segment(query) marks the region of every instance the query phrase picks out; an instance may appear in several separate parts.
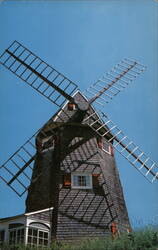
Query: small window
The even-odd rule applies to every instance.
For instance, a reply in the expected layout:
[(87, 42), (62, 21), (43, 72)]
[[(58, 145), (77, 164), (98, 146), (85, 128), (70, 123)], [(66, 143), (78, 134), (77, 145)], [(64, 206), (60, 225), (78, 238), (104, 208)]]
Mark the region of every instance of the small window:
[(71, 186), (72, 188), (87, 189), (92, 189), (92, 176), (90, 174), (78, 173), (73, 173), (71, 176)]

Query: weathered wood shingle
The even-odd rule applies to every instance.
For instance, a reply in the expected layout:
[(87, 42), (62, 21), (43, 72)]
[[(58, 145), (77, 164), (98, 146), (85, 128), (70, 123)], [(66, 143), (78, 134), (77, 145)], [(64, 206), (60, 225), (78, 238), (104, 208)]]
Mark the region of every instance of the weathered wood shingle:
[[(54, 214), (57, 220), (52, 220), (57, 225), (54, 229), (56, 240), (73, 240), (85, 237), (104, 236), (110, 232), (110, 226), (112, 221), (113, 221), (130, 226), (128, 216), (118, 172), (116, 166), (114, 157), (98, 147), (97, 140), (97, 135), (88, 125), (74, 124), (70, 123), (61, 123), (61, 126), (55, 131), (59, 139), (57, 147), (55, 144), (50, 150), (43, 152), (37, 154), (32, 178), (37, 180), (32, 182), (28, 192), (28, 196), (26, 202), (26, 211), (33, 211), (59, 205)], [(66, 188), (63, 184), (64, 175), (74, 173), (80, 172), (98, 176), (98, 186), (93, 185), (93, 189), (74, 189), (70, 186)], [(69, 119), (65, 115), (67, 108), (65, 105), (64, 112), (60, 111), (60, 117), (65, 120)], [(51, 122), (60, 122), (59, 116), (55, 116)], [(109, 145), (104, 137), (103, 144), (107, 149)], [(77, 98), (82, 99), (83, 98), (80, 93), (77, 93)], [(69, 116), (75, 111), (68, 111)], [(51, 124), (47, 124), (45, 128), (51, 127)]]

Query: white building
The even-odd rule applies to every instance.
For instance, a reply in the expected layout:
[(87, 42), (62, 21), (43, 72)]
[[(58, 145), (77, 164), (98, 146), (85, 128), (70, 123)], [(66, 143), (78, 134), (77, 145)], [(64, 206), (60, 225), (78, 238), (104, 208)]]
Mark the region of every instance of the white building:
[(54, 208), (47, 208), (49, 209), (40, 210), (35, 212), (27, 213), (11, 217), (5, 218), (0, 219), (0, 246), (6, 243), (11, 245), (20, 244), (18, 243), (33, 246), (48, 246), (50, 242), (50, 230), (52, 210)]

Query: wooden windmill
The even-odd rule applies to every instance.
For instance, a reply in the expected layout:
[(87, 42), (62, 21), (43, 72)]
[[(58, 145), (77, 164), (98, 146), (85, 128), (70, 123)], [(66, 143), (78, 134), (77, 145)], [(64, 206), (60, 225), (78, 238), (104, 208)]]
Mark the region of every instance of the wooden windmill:
[(115, 164), (114, 153), (114, 148), (124, 157), (143, 175), (152, 183), (158, 178), (158, 166), (143, 151), (120, 130), (106, 114), (97, 110), (92, 104), (103, 105), (107, 103), (136, 78), (139, 74), (145, 70), (145, 66), (133, 60), (128, 59), (124, 59), (115, 67), (87, 89), (83, 95), (79, 90), (77, 85), (42, 60), (33, 53), (15, 40), (10, 46), (0, 57), (1, 63), (3, 65), (54, 104), (58, 106), (59, 110), (44, 126), (18, 149), (0, 168), (0, 178), (21, 197), (28, 190), (26, 202), (26, 212), (53, 207), (52, 220), (52, 238), (60, 240), (69, 240), (83, 237), (98, 236), (103, 236), (109, 233), (109, 228), (113, 222), (130, 227), (127, 211), (120, 182), (118, 171)]

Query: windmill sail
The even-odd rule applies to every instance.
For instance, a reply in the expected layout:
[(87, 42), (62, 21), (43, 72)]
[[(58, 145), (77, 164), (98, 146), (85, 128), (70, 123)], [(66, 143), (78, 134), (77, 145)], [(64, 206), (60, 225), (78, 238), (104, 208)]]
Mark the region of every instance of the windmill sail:
[(46, 63), (25, 47), (15, 40), (11, 45), (0, 57), (1, 64), (3, 65), (37, 91), (61, 109), (39, 130), (10, 157), (0, 168), (0, 178), (21, 197), (28, 190), (26, 202), (26, 212), (53, 207), (51, 223), (51, 237), (57, 240), (62, 239), (69, 239), (70, 235), (74, 239), (80, 236), (104, 236), (109, 232), (109, 228), (112, 222), (125, 225), (129, 228), (130, 224), (118, 173), (113, 156), (113, 147), (152, 183), (158, 179), (158, 166), (132, 141), (119, 129), (107, 115), (102, 112), (95, 111), (91, 104), (94, 102), (101, 104), (107, 103), (116, 95), (135, 79), (139, 74), (145, 70), (145, 66), (135, 61), (129, 59), (125, 59), (90, 87), (87, 91), (88, 101), (77, 89), (77, 85)]
[(73, 99), (71, 96), (77, 88), (77, 85), (55, 69), (49, 65), (33, 53), (18, 42), (14, 41), (10, 46), (0, 57), (0, 61), (2, 65), (3, 65), (37, 91), (59, 107), (61, 107), (65, 101), (65, 98), (71, 101)]
[[(100, 117), (98, 117), (98, 110), (97, 113), (95, 112), (84, 119), (84, 123), (88, 123), (99, 135), (107, 138), (108, 142), (113, 142), (113, 147), (125, 158), (148, 180), (152, 183), (156, 180), (158, 179), (158, 167), (156, 163), (149, 157), (131, 140), (124, 134), (122, 130), (120, 130), (118, 126), (104, 113), (100, 111)], [(111, 135), (109, 139), (108, 138), (109, 133)]]
[(18, 196), (22, 196), (26, 191), (27, 190), (31, 180), (33, 165), (36, 156), (36, 152), (35, 139), (36, 134), (35, 134), (12, 155), (0, 168), (0, 177), (11, 189), (15, 191)]
[[(91, 103), (96, 102), (102, 105), (110, 100), (135, 79), (140, 74), (145, 70), (145, 66), (135, 61), (128, 59), (124, 59), (115, 67), (101, 78), (88, 89), (86, 91), (88, 99), (89, 109), (87, 108), (82, 110), (82, 106), (86, 104), (86, 99), (82, 104), (81, 100), (74, 99), (72, 96), (77, 89), (77, 85), (56, 70), (46, 63), (33, 53), (15, 40), (10, 46), (0, 57), (1, 64), (2, 64), (12, 72), (41, 94), (54, 103), (60, 108), (60, 112), (57, 113), (58, 121), (60, 125), (67, 122), (86, 123), (96, 131), (99, 135), (107, 138), (109, 142), (113, 142), (113, 147), (122, 155), (138, 170), (149, 180), (152, 182), (158, 178), (158, 168), (155, 162), (154, 162), (132, 141), (103, 113), (101, 111), (100, 116), (95, 111), (91, 112)], [(48, 125), (49, 137), (43, 126), (39, 131), (38, 131), (7, 160), (0, 168), (0, 178), (5, 182), (20, 196), (25, 193), (29, 186), (32, 174), (32, 170), (35, 159), (40, 151), (40, 147), (43, 149), (52, 143), (52, 137), (55, 133), (53, 128), (49, 124), (56, 123), (51, 117), (50, 122), (45, 123)], [(73, 119), (69, 113), (63, 106), (65, 99), (78, 106), (78, 111), (76, 110), (74, 114)], [(38, 142), (39, 136), (37, 136), (39, 133), (43, 133), (43, 139)], [(76, 116), (76, 112), (81, 117), (80, 119)], [(55, 126), (58, 126), (57, 122)], [(36, 181), (33, 178), (32, 181)]]
[[(53, 123), (54, 125), (51, 129), (49, 124), (53, 122), (53, 121), (52, 118), (47, 121), (46, 126), (45, 125), (39, 130), (20, 147), (1, 167), (0, 165), (0, 177), (17, 195), (21, 197), (28, 189), (30, 184), (30, 181), (35, 182), (38, 177), (34, 179), (32, 177), (32, 172), (35, 160), (37, 157), (37, 152), (40, 152), (39, 153), (48, 148), (49, 151), (50, 145), (51, 143), (52, 145), (52, 137), (56, 135), (53, 129), (58, 126), (58, 123)], [(58, 119), (61, 123), (65, 122), (61, 116), (57, 114)], [(65, 117), (69, 118), (69, 117), (68, 113), (61, 109), (64, 114)], [(39, 138), (39, 133), (41, 138), (40, 140)], [(49, 130), (49, 136), (48, 134), (47, 130), (48, 132)], [(38, 137), (38, 142), (37, 139), (37, 135)], [(51, 131), (51, 135), (50, 137), (50, 133)]]
[(84, 92), (85, 95), (89, 100), (90, 105), (91, 103), (95, 102), (103, 106), (106, 104), (104, 103), (110, 103), (108, 102), (121, 91), (125, 88), (139, 75), (147, 68), (143, 65), (134, 60), (128, 59), (124, 59), (118, 64), (110, 71), (105, 74), (97, 81), (93, 84), (85, 91)]

